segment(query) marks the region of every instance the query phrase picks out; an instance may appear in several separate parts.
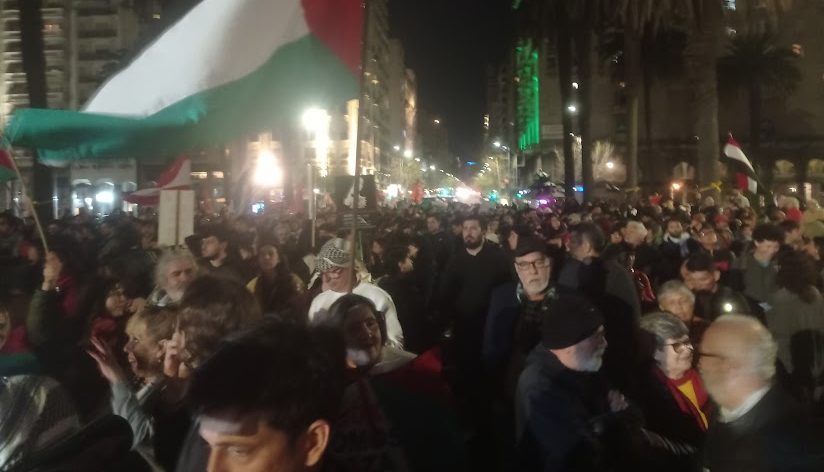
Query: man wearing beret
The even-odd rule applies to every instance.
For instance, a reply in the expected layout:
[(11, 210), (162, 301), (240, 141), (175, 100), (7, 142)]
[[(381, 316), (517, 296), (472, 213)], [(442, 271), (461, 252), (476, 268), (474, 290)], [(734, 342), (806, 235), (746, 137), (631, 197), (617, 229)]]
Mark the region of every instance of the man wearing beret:
[(550, 310), (543, 320), (541, 341), (528, 357), (526, 366), (519, 379), (516, 393), (517, 471), (602, 471), (616, 466), (612, 452), (615, 442), (612, 438), (620, 434), (622, 418), (619, 413), (627, 408), (627, 402), (619, 392), (609, 390), (599, 373), (607, 343), (604, 336), (603, 317), (597, 308), (585, 299), (575, 295), (562, 295), (550, 305)]

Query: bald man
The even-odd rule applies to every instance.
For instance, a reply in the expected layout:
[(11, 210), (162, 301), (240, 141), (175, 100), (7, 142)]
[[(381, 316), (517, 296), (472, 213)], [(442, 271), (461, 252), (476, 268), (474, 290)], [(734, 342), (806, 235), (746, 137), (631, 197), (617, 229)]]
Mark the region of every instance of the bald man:
[(699, 370), (707, 391), (719, 407), (719, 411), (709, 429), (705, 444), (704, 459), (705, 470), (710, 472), (807, 471), (824, 471), (824, 443), (812, 434), (816, 429), (806, 420), (806, 416), (797, 403), (774, 383), (777, 346), (768, 330), (756, 318), (740, 315), (725, 315), (718, 318), (705, 332), (699, 351)]

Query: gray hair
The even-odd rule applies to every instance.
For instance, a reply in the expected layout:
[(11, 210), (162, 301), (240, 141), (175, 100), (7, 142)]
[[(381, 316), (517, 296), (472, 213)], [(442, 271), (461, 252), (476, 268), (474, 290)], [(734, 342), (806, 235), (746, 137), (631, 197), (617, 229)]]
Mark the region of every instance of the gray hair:
[(748, 368), (750, 372), (758, 376), (765, 382), (770, 382), (775, 375), (778, 346), (769, 330), (758, 320), (752, 316), (736, 314), (725, 314), (716, 319), (713, 324), (729, 324), (736, 328), (735, 332), (740, 334), (745, 341), (748, 347), (742, 355), (748, 362)]
[(640, 326), (642, 330), (646, 331), (654, 336), (656, 341), (656, 349), (662, 349), (669, 339), (679, 339), (689, 335), (689, 331), (685, 323), (673, 314), (666, 312), (652, 312), (642, 317), (640, 321)]
[(670, 280), (660, 286), (658, 293), (659, 300), (670, 296), (681, 295), (687, 297), (693, 305), (695, 301), (695, 295), (681, 280)]
[(167, 279), (167, 275), (166, 273), (169, 265), (173, 262), (181, 260), (187, 261), (191, 263), (194, 270), (197, 271), (197, 264), (193, 256), (189, 250), (185, 249), (176, 249), (172, 248), (164, 251), (157, 263), (155, 269), (155, 284), (161, 286), (165, 286)]

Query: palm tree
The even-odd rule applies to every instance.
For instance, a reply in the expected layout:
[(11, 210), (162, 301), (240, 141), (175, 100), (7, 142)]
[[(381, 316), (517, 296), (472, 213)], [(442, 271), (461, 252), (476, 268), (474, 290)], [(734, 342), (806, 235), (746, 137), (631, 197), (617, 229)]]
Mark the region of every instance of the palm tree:
[(628, 113), (627, 134), (627, 187), (636, 187), (638, 183), (638, 146), (639, 134), (638, 129), (639, 99), (645, 74), (642, 43), (645, 35), (655, 34), (661, 29), (694, 16), (693, 2), (703, 0), (622, 0), (614, 3), (615, 13), (618, 17), (624, 33), (623, 55)]
[(694, 105), (697, 141), (697, 178), (700, 184), (705, 185), (718, 180), (718, 159), (720, 152), (717, 82), (716, 66), (722, 38), (724, 24), (723, 5), (719, 0), (695, 0), (697, 4), (696, 15), (689, 30), (689, 40), (685, 51), (688, 65), (688, 80)]
[(802, 78), (796, 62), (796, 56), (791, 50), (777, 45), (775, 33), (768, 31), (735, 36), (730, 42), (727, 54), (718, 61), (718, 72), (721, 85), (732, 88), (746, 89), (748, 99), (750, 154), (766, 169), (770, 169), (773, 165), (760, 154), (762, 110), (763, 97), (765, 93), (773, 93), (785, 96), (794, 92)]
[[(652, 105), (652, 92), (656, 83), (679, 77), (683, 73), (684, 59), (683, 53), (686, 43), (686, 33), (678, 27), (667, 25), (656, 31), (647, 30), (641, 38), (642, 97), (644, 120), (644, 136), (647, 155), (653, 156), (652, 127), (654, 112)], [(609, 68), (613, 81), (626, 83), (626, 79), (623, 49), (625, 45), (623, 30), (614, 26), (604, 28), (599, 36), (599, 60)], [(651, 175), (658, 176), (662, 175), (660, 167), (662, 163), (658, 160), (652, 159), (646, 165)]]

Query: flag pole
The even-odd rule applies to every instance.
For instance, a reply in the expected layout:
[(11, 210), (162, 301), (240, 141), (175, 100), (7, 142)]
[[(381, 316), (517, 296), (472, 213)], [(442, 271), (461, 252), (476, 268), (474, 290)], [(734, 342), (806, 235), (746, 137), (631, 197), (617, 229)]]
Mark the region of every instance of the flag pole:
[(363, 8), (361, 46), (360, 94), (359, 99), (355, 154), (355, 162), (351, 229), (352, 247), (350, 266), (351, 283), (349, 289), (350, 294), (355, 287), (357, 274), (356, 268), (357, 254), (357, 220), (360, 197), (361, 157), (363, 150), (362, 145), (365, 135), (366, 128), (365, 123), (365, 117), (366, 77), (366, 70), (368, 62), (367, 39), (370, 8), (369, 10), (370, 0), (363, 0)]
[(34, 206), (34, 203), (28, 195), (26, 191), (24, 182), (20, 171), (12, 152), (8, 152), (9, 159), (20, 183), (20, 187), (24, 202), (26, 202), (34, 219), (36, 227), (40, 236), (45, 253), (49, 252), (47, 240), (37, 212)]

